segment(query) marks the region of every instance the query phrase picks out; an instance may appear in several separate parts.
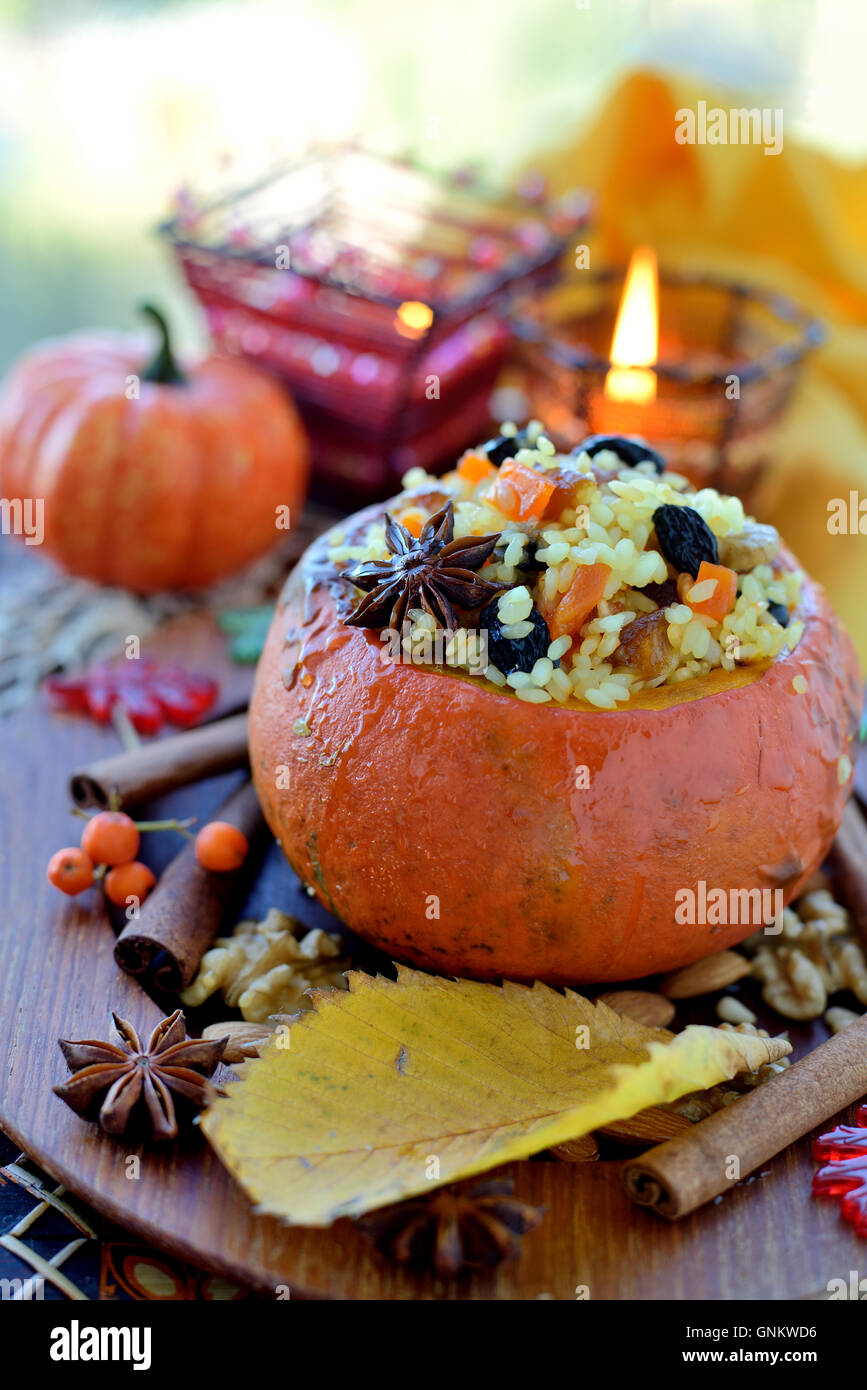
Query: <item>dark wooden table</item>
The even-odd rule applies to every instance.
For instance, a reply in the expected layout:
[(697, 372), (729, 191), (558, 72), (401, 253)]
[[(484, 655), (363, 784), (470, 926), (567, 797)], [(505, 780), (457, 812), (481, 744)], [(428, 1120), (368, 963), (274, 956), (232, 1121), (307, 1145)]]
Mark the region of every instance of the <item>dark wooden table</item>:
[[(341, 1221), (329, 1230), (287, 1228), (273, 1218), (260, 1217), (196, 1131), (174, 1146), (142, 1145), (140, 1177), (128, 1177), (128, 1149), (79, 1119), (52, 1094), (51, 1086), (66, 1075), (57, 1037), (106, 1036), (111, 1008), (146, 1029), (162, 1014), (157, 1002), (114, 965), (114, 931), (95, 889), (79, 899), (63, 899), (45, 880), (45, 866), (53, 850), (78, 839), (78, 823), (70, 819), (67, 782), (70, 771), (94, 757), (117, 750), (115, 735), (86, 721), (52, 714), (41, 699), (0, 725), (3, 777), (0, 786), (0, 1020), (0, 1127), (55, 1178), (113, 1222), (176, 1256), (272, 1295), (287, 1285), (293, 1296), (363, 1299), (575, 1299), (578, 1286), (587, 1286), (591, 1299), (805, 1299), (826, 1297), (827, 1282), (866, 1265), (867, 1247), (841, 1218), (837, 1204), (816, 1201), (810, 1194), (812, 1163), (809, 1136), (768, 1164), (766, 1173), (676, 1225), (634, 1207), (621, 1190), (618, 1162), (576, 1164), (536, 1161), (510, 1165), (519, 1196), (548, 1207), (544, 1224), (525, 1239), (521, 1258), (492, 1273), (445, 1281), (401, 1271), (373, 1252), (351, 1222)], [(223, 640), (208, 618), (180, 618), (163, 630), (150, 648), (221, 676), (225, 709), (245, 698), (252, 673), (227, 662)], [(306, 895), (273, 845), (251, 891), (249, 910), (257, 915), (276, 905), (312, 924), (335, 925)], [(164, 813), (209, 815), (234, 779), (223, 777), (174, 794), (159, 805)], [(178, 848), (173, 836), (154, 836), (147, 850), (157, 868)]]

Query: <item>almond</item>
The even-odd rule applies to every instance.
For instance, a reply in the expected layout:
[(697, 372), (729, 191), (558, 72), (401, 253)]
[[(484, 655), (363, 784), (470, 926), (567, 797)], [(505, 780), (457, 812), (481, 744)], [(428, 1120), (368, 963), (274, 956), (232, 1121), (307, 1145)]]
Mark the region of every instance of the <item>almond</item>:
[(751, 967), (749, 961), (743, 956), (733, 951), (723, 951), (664, 975), (659, 983), (660, 993), (671, 999), (685, 999), (725, 989), (750, 973)]
[(599, 1134), (625, 1144), (640, 1145), (649, 1145), (659, 1143), (675, 1137), (692, 1127), (692, 1122), (684, 1116), (662, 1107), (650, 1107), (627, 1119), (616, 1121), (599, 1129)]
[(667, 1027), (674, 1017), (675, 1006), (660, 994), (641, 990), (621, 990), (603, 994), (598, 998), (609, 1007), (624, 1016), (650, 1027)]
[(592, 1133), (571, 1141), (567, 1141), (551, 1148), (550, 1153), (560, 1160), (568, 1162), (577, 1162), (596, 1161), (599, 1156), (598, 1144)]
[(246, 1022), (241, 1020), (233, 1020), (210, 1025), (203, 1030), (202, 1037), (212, 1041), (225, 1037), (229, 1039), (221, 1061), (227, 1064), (240, 1063), (257, 1055), (258, 1045), (272, 1034), (274, 1030), (269, 1024)]

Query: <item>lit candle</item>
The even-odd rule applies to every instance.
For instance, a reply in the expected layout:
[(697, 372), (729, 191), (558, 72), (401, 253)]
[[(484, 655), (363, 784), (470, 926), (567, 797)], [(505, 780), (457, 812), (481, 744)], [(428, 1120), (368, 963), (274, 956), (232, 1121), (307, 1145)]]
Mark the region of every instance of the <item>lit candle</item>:
[(606, 376), (604, 392), (609, 401), (647, 405), (655, 399), (657, 387), (656, 373), (651, 369), (658, 356), (659, 301), (657, 259), (651, 248), (637, 248), (631, 258), (618, 310), (610, 352), (611, 367)]

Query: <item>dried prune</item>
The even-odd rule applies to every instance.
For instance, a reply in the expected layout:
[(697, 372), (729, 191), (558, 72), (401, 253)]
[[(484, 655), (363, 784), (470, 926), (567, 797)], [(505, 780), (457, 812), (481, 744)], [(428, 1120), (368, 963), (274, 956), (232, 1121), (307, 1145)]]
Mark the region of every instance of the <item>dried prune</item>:
[(666, 504), (657, 508), (653, 514), (653, 520), (660, 549), (665, 558), (680, 572), (687, 572), (696, 579), (701, 562), (718, 564), (718, 550), (715, 536), (697, 510), (691, 507)]
[(778, 623), (781, 627), (786, 628), (789, 622), (789, 611), (786, 605), (775, 602), (770, 602), (768, 606), (768, 612)]
[(522, 639), (511, 639), (503, 635), (501, 623), (498, 614), (498, 599), (494, 599), (480, 613), (479, 626), (488, 632), (488, 661), (505, 676), (517, 671), (530, 672), (538, 659), (545, 656), (551, 641), (550, 633), (544, 617), (534, 606), (528, 619), (533, 625), (533, 631)]
[(585, 452), (592, 458), (601, 451), (613, 451), (623, 463), (629, 467), (634, 467), (643, 462), (651, 462), (657, 473), (662, 474), (665, 470), (666, 465), (660, 454), (649, 446), (646, 441), (637, 436), (624, 436), (612, 435), (590, 435), (572, 451), (573, 456)]

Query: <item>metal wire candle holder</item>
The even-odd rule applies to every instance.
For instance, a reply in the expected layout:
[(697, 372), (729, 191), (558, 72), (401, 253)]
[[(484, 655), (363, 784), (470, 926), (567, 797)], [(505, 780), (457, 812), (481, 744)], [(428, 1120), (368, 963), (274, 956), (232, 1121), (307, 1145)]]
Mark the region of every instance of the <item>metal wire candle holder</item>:
[(606, 380), (612, 365), (609, 352), (625, 271), (619, 268), (583, 275), (581, 281), (525, 298), (517, 307), (515, 365), (532, 414), (542, 420), (560, 448), (572, 448), (590, 433), (640, 434), (661, 451), (670, 466), (699, 486), (710, 486), (751, 499), (774, 451), (776, 436), (806, 354), (825, 339), (822, 324), (784, 296), (744, 284), (697, 274), (662, 272), (659, 285), (659, 354), (655, 364), (656, 398), (646, 403), (611, 400), (605, 393)]

